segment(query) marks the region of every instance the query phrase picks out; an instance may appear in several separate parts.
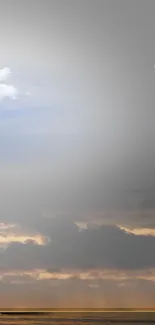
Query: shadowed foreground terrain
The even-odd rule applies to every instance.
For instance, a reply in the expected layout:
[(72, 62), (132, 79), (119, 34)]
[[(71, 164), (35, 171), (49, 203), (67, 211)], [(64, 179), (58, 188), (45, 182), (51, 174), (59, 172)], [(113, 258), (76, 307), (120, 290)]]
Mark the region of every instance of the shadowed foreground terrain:
[(30, 311), (26, 311), (20, 310), (22, 311), (2, 310), (0, 316), (0, 325), (7, 324), (26, 324), (30, 325), (38, 324), (42, 325), (51, 324), (65, 325), (78, 324), (76, 325), (85, 324), (87, 325), (92, 324), (108, 324), (113, 323), (120, 324), (118, 323), (125, 324), (131, 324), (136, 323), (140, 324), (142, 323), (146, 324), (151, 323), (155, 323), (155, 311), (149, 310), (151, 311), (121, 311), (117, 310), (113, 311), (105, 311), (97, 310), (99, 311), (90, 310), (88, 311), (84, 310), (80, 311), (76, 310), (72, 311), (64, 310), (59, 310)]

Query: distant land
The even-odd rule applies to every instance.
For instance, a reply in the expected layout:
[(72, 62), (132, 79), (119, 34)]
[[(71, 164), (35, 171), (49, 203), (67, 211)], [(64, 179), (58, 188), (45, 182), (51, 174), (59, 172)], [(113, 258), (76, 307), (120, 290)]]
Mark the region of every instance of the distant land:
[(91, 308), (32, 308), (4, 308), (0, 310), (0, 320), (4, 318), (9, 318), (15, 317), (26, 320), (32, 320), (38, 319), (42, 320), (43, 324), (45, 324), (47, 319), (51, 319), (56, 324), (66, 324), (66, 320), (69, 324), (73, 324), (78, 321), (82, 325), (84, 321), (88, 324), (115, 324), (130, 324), (134, 323), (141, 324), (145, 324), (150, 323), (155, 324), (155, 308), (137, 308), (139, 309), (133, 308), (95, 308), (97, 309)]
[(69, 324), (73, 324), (78, 321), (82, 325), (84, 322), (88, 324), (120, 324), (130, 324), (134, 323), (139, 324), (149, 324), (147, 323), (155, 324), (155, 308), (137, 308), (139, 309), (133, 308), (95, 308), (97, 309), (91, 308), (32, 308), (4, 308), (0, 310), (0, 321), (5, 318), (20, 317), (20, 319), (34, 320), (39, 318), (45, 325), (47, 319), (51, 319), (56, 324), (66, 324), (66, 320)]

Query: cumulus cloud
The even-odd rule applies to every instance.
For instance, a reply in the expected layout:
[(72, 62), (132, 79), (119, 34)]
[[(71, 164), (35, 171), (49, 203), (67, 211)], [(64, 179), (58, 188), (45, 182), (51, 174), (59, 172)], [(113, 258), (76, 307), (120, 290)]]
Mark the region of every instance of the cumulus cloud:
[[(19, 95), (19, 91), (14, 85), (6, 83), (6, 82), (8, 79), (12, 74), (12, 72), (10, 68), (9, 67), (5, 67), (1, 69), (0, 70), (0, 98), (1, 102), (4, 98), (9, 98), (13, 100), (17, 99)], [(29, 91), (22, 93), (20, 91), (20, 95), (23, 94), (25, 96), (29, 96), (31, 95), (30, 91)]]
[(0, 69), (0, 82), (6, 81), (6, 80), (12, 73), (9, 67), (5, 67), (2, 69)]
[(18, 93), (17, 89), (14, 86), (5, 84), (0, 84), (0, 100), (1, 100), (5, 98), (10, 98), (14, 100), (17, 99)]
[(17, 99), (18, 95), (18, 91), (16, 87), (15, 86), (4, 83), (2, 82), (5, 82), (12, 73), (10, 69), (11, 68), (5, 67), (2, 69), (0, 69), (0, 100), (3, 100), (5, 98), (9, 98), (13, 100)]

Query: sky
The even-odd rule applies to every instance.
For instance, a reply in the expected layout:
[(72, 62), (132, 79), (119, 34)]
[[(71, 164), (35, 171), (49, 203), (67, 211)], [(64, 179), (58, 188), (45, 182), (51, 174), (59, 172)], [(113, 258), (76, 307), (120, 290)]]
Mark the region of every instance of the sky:
[(154, 0), (14, 0), (0, 0), (0, 7), (0, 247), (0, 307), (80, 307), (155, 307), (155, 151), (154, 147), (155, 61), (155, 4)]

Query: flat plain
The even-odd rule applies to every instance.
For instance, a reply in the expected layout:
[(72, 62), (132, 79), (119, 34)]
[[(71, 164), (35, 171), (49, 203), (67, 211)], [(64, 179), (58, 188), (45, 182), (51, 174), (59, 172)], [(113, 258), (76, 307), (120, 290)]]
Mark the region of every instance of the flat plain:
[(98, 325), (105, 324), (109, 325), (111, 323), (119, 324), (123, 325), (128, 324), (151, 324), (149, 323), (155, 324), (155, 310), (121, 310), (123, 311), (117, 310), (71, 310), (53, 310), (2, 310), (0, 316), (0, 325), (12, 324), (23, 325), (25, 324), (30, 325), (55, 325), (75, 325), (73, 324), (80, 325), (84, 324), (87, 325)]

